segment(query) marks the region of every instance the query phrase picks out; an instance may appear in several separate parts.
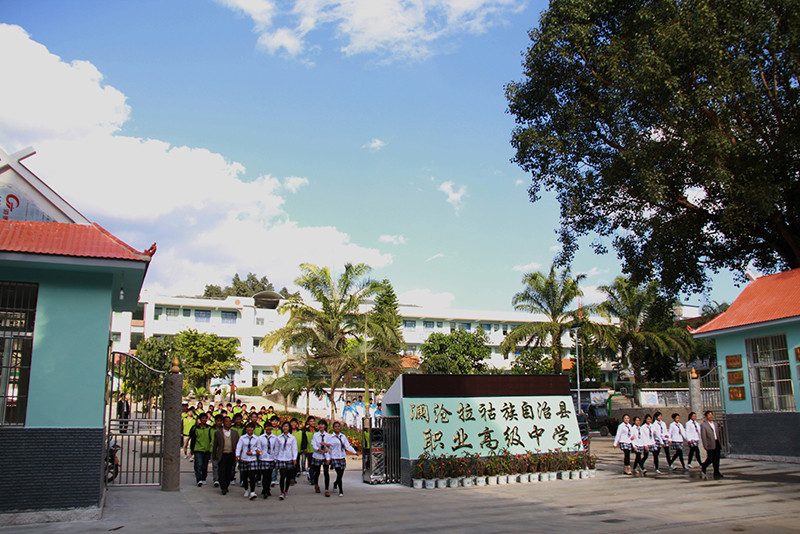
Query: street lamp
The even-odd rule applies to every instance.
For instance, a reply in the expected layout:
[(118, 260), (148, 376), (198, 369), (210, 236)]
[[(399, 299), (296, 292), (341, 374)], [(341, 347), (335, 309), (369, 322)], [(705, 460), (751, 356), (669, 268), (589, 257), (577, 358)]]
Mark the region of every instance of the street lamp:
[(579, 331), (580, 327), (584, 325), (584, 321), (579, 321), (571, 326), (570, 329), (575, 331), (576, 364), (577, 403), (578, 414), (582, 413), (581, 402), (581, 389), (580, 366), (580, 348)]

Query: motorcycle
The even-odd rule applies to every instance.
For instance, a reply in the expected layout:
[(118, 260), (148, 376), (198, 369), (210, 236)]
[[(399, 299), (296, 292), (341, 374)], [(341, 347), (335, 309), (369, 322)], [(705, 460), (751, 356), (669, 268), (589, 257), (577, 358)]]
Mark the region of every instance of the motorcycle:
[(110, 438), (107, 444), (106, 450), (105, 467), (105, 479), (106, 483), (110, 483), (119, 475), (120, 467), (120, 460), (117, 453), (121, 449), (114, 438)]

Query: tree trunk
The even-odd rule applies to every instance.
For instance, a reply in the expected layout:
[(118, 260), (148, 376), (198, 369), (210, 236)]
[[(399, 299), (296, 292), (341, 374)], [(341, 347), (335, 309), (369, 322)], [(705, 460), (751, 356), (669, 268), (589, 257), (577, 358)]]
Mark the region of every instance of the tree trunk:
[(306, 414), (306, 419), (308, 419), (310, 412), (310, 390), (307, 390), (306, 393), (307, 398)]

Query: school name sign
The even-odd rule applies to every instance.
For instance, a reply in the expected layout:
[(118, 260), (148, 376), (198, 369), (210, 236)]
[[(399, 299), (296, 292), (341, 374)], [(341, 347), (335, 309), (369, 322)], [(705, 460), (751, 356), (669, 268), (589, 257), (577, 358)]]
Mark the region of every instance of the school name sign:
[(581, 439), (571, 396), (547, 395), (543, 396), (440, 397), (405, 398), (400, 402), (409, 458), (415, 458), (423, 453), (464, 455), (479, 453), (482, 457), (506, 449), (513, 454), (520, 454), (527, 451), (544, 452), (555, 449), (574, 450), (580, 447)]

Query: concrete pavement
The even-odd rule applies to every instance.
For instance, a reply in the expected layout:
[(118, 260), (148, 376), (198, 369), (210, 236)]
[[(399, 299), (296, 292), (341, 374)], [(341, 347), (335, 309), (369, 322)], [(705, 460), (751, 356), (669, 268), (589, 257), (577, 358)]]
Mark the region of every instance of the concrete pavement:
[(195, 487), (190, 462), (182, 464), (182, 491), (170, 493), (154, 488), (114, 488), (108, 491), (102, 520), (30, 525), (0, 528), (0, 533), (11, 532), (97, 533), (104, 532), (140, 533), (293, 532), (313, 532), (331, 528), (349, 533), (362, 532), (436, 531), (459, 532), (681, 532), (702, 530), (704, 534), (718, 532), (800, 532), (800, 465), (722, 459), (723, 480), (700, 480), (698, 468), (689, 473), (677, 472), (635, 479), (621, 474), (621, 455), (611, 447), (611, 438), (593, 438), (594, 452), (600, 455), (597, 478), (485, 487), (419, 490), (397, 485), (371, 486), (360, 482), (360, 461), (351, 461), (345, 475), (345, 497), (316, 495), (310, 486), (301, 482), (291, 488), (289, 498), (248, 501), (238, 487), (225, 496), (211, 486)]

